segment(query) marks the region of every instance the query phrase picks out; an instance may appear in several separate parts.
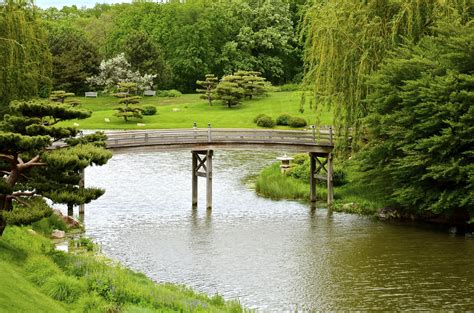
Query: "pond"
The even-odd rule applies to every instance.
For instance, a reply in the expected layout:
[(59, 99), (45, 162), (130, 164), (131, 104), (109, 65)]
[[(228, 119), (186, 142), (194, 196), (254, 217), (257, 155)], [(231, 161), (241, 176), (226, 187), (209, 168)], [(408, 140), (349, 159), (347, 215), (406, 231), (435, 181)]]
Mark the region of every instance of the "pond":
[(264, 311), (277, 310), (372, 310), (440, 309), (465, 310), (474, 309), (474, 238), (406, 225), (395, 225), (360, 216), (337, 213), (332, 214), (323, 208), (311, 209), (309, 205), (293, 201), (275, 201), (258, 197), (245, 178), (258, 173), (260, 169), (274, 161), (278, 153), (215, 151), (213, 181), (213, 211), (205, 211), (205, 179), (199, 179), (199, 205), (197, 210), (191, 209), (191, 152), (132, 153), (115, 155), (106, 166), (90, 168), (86, 172), (86, 185), (104, 187), (107, 191), (103, 197), (87, 206), (85, 216), (86, 234), (102, 245), (103, 253), (133, 269), (144, 273), (156, 281), (185, 284), (200, 292), (221, 294), (227, 299), (239, 299), (244, 306)]

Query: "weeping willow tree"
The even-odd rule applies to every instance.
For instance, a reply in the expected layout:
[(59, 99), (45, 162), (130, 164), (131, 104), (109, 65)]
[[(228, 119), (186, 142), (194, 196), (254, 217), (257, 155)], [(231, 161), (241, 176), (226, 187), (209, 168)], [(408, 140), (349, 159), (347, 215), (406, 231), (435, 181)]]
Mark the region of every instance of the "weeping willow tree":
[(9, 102), (15, 99), (25, 99), (39, 95), (47, 96), (49, 91), (51, 70), (51, 58), (47, 43), (46, 35), (35, 13), (33, 1), (29, 0), (0, 0), (0, 115), (5, 111)]
[(404, 43), (416, 43), (424, 36), (431, 33), (438, 21), (448, 18), (465, 23), (472, 19), (473, 0), (314, 0), (305, 16), (302, 35), (305, 42), (305, 52), (304, 57), (306, 70), (304, 83), (314, 92), (317, 113), (322, 106), (328, 106), (334, 113), (335, 126), (344, 139), (351, 136), (357, 140), (351, 141), (356, 149), (362, 131), (362, 118), (366, 116), (368, 110), (365, 98), (370, 91), (365, 82), (367, 76), (375, 71), (386, 56), (388, 51)]

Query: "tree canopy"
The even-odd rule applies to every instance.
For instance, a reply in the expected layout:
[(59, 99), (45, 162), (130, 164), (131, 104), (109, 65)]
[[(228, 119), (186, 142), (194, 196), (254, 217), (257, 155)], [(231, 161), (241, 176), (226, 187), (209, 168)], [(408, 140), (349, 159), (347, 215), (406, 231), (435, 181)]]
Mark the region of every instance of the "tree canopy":
[(16, 99), (27, 99), (40, 94), (47, 97), (51, 88), (51, 56), (48, 49), (46, 33), (40, 22), (36, 13), (33, 9), (33, 5), (32, 1), (9, 0), (0, 1), (0, 116), (5, 112), (10, 101)]
[(363, 1), (353, 0), (336, 0), (332, 1), (315, 1), (306, 13), (304, 26), (305, 50), (304, 60), (306, 68), (305, 83), (312, 88), (316, 106), (327, 105), (331, 107), (335, 115), (336, 128), (346, 137), (352, 134), (355, 138), (359, 137), (363, 118), (369, 111), (365, 99), (370, 90), (365, 82), (365, 78), (377, 69), (390, 50), (404, 43), (416, 43), (424, 36), (432, 33), (433, 26), (447, 18), (464, 24), (472, 18), (473, 7), (470, 1), (460, 0), (427, 0), (413, 1), (391, 0)]
[[(79, 188), (80, 174), (85, 168), (91, 165), (104, 165), (112, 154), (104, 149), (105, 135), (98, 133), (74, 138), (79, 132), (78, 128), (68, 127), (63, 127), (56, 125), (61, 121), (73, 119), (81, 119), (91, 116), (89, 112), (73, 108), (65, 104), (43, 100), (33, 100), (31, 101), (13, 101), (10, 106), (10, 114), (5, 115), (3, 120), (0, 124), (0, 236), (7, 224), (26, 224), (50, 214), (51, 210), (42, 199), (46, 198), (56, 203), (62, 203), (71, 205), (88, 203), (102, 195), (104, 191), (97, 188)], [(61, 140), (68, 146), (53, 146)]]
[(379, 181), (386, 189), (387, 195), (392, 204), (404, 210), (421, 214), (434, 213), (457, 218), (463, 221), (474, 220), (474, 67), (474, 24), (463, 25), (458, 23), (444, 24), (434, 30), (434, 35), (421, 38), (418, 44), (411, 44), (395, 50), (370, 77), (369, 84), (372, 91), (366, 102), (369, 112), (366, 122), (368, 144), (362, 151), (361, 157), (366, 179)]

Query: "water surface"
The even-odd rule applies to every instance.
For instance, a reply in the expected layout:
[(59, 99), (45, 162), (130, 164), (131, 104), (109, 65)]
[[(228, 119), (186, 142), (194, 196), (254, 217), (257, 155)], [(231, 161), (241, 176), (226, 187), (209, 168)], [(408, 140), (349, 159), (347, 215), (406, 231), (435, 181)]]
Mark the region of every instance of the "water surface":
[(205, 210), (205, 181), (201, 178), (198, 210), (191, 210), (191, 152), (116, 154), (106, 166), (87, 169), (86, 184), (107, 188), (104, 196), (86, 207), (86, 233), (102, 245), (104, 253), (131, 268), (143, 272), (156, 281), (186, 284), (201, 292), (222, 294), (227, 299), (239, 299), (245, 306), (266, 311), (295, 310), (393, 310), (448, 309), (463, 310), (474, 309), (474, 241), (469, 237), (456, 237), (446, 233), (406, 226), (397, 226), (354, 215), (335, 213), (330, 215), (326, 209), (311, 209), (308, 205), (292, 201), (274, 201), (258, 197), (243, 180), (246, 176), (258, 173), (259, 169), (273, 161), (277, 154), (257, 152), (228, 152), (216, 151), (214, 159), (214, 200), (212, 213)]

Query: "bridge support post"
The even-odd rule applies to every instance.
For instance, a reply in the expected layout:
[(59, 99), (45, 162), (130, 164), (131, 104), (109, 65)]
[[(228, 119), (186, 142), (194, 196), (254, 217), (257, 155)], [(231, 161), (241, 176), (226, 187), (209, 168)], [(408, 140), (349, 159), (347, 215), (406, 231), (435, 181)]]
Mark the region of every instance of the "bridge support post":
[(315, 176), (316, 164), (316, 159), (315, 161), (316, 156), (312, 153), (308, 154), (310, 155), (310, 200), (312, 203), (316, 202), (316, 180)]
[(207, 163), (206, 180), (206, 209), (211, 211), (212, 207), (212, 164), (213, 150), (208, 150), (207, 152), (206, 159)]
[[(317, 180), (327, 180), (327, 202), (328, 206), (332, 204), (334, 195), (333, 188), (333, 158), (332, 153), (309, 153), (310, 159), (310, 198), (311, 202), (316, 202), (316, 186)], [(321, 175), (320, 176), (321, 172), (326, 172), (326, 175)]]
[(193, 209), (197, 207), (198, 197), (198, 178), (197, 173), (198, 159), (197, 154), (193, 150), (192, 155), (192, 207)]
[(327, 175), (327, 203), (329, 207), (333, 202), (334, 195), (333, 190), (333, 158), (332, 153), (329, 153), (327, 158), (328, 162)]
[(198, 199), (198, 177), (202, 177), (206, 178), (206, 207), (208, 210), (212, 209), (212, 164), (213, 150), (203, 150), (199, 151), (192, 151), (192, 205), (193, 209), (197, 207)]

